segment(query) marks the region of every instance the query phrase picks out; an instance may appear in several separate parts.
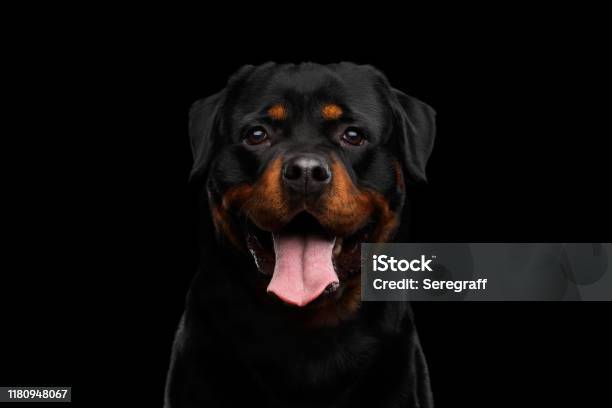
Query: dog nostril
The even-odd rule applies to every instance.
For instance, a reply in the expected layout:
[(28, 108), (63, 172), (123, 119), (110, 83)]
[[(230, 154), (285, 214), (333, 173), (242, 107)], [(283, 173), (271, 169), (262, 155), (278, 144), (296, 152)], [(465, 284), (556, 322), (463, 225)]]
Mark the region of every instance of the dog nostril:
[(302, 176), (302, 169), (299, 165), (295, 164), (293, 164), (286, 167), (283, 173), (283, 177), (288, 180), (297, 180), (301, 178)]
[(328, 182), (331, 177), (329, 170), (326, 166), (320, 165), (312, 168), (311, 173), (311, 177), (315, 180), (321, 182)]

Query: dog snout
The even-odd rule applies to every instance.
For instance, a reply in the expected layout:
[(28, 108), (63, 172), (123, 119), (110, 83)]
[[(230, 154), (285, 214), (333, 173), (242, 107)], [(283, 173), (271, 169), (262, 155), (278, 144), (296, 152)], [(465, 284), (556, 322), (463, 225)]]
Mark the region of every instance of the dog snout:
[(332, 176), (329, 165), (325, 159), (319, 155), (309, 154), (303, 154), (288, 158), (284, 164), (282, 174), (284, 184), (294, 191), (301, 194), (310, 195), (317, 194), (321, 192), (325, 185), (331, 181)]

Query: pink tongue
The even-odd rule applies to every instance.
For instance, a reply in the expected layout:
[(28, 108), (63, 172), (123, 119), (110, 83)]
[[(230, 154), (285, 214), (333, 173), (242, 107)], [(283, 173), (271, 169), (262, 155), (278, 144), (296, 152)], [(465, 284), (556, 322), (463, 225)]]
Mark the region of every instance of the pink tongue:
[(272, 293), (285, 302), (297, 306), (304, 306), (314, 300), (330, 285), (338, 285), (339, 281), (332, 263), (332, 255), (335, 239), (330, 239), (316, 235), (299, 235), (273, 234), (274, 246), (276, 260), (272, 279), (267, 288), (267, 292)]

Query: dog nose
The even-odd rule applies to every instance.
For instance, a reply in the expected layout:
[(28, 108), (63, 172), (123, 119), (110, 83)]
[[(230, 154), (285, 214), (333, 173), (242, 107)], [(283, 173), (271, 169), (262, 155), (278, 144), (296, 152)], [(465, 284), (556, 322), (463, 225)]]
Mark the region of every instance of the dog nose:
[(331, 178), (331, 174), (328, 163), (320, 156), (310, 154), (308, 155), (300, 155), (289, 158), (284, 164), (282, 175), (285, 184), (296, 192), (307, 194), (319, 193), (326, 184), (330, 182)]

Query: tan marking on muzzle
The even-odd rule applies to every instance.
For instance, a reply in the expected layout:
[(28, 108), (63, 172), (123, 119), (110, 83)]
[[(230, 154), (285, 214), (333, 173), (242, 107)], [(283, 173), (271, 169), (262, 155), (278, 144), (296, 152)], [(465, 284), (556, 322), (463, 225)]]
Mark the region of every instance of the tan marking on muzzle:
[[(228, 236), (234, 243), (238, 240), (230, 238), (236, 236), (230, 225), (230, 212), (234, 210), (245, 213), (259, 228), (266, 230), (273, 230), (283, 225), (289, 221), (291, 216), (284, 199), (281, 184), (282, 158), (277, 156), (268, 166), (261, 176), (253, 185), (245, 184), (230, 188), (223, 194), (221, 204), (213, 210), (213, 220), (218, 230)], [(244, 247), (243, 242), (238, 247)]]
[(369, 189), (359, 189), (353, 182), (343, 164), (338, 159), (333, 159), (331, 164), (332, 176), (331, 188), (327, 194), (324, 207), (317, 215), (320, 222), (325, 226), (335, 231), (340, 235), (350, 235), (364, 226), (372, 217), (376, 217), (376, 226), (374, 230), (374, 235), (371, 239), (382, 242), (388, 240), (391, 236), (398, 224), (397, 215), (389, 208), (389, 204), (382, 194)]

